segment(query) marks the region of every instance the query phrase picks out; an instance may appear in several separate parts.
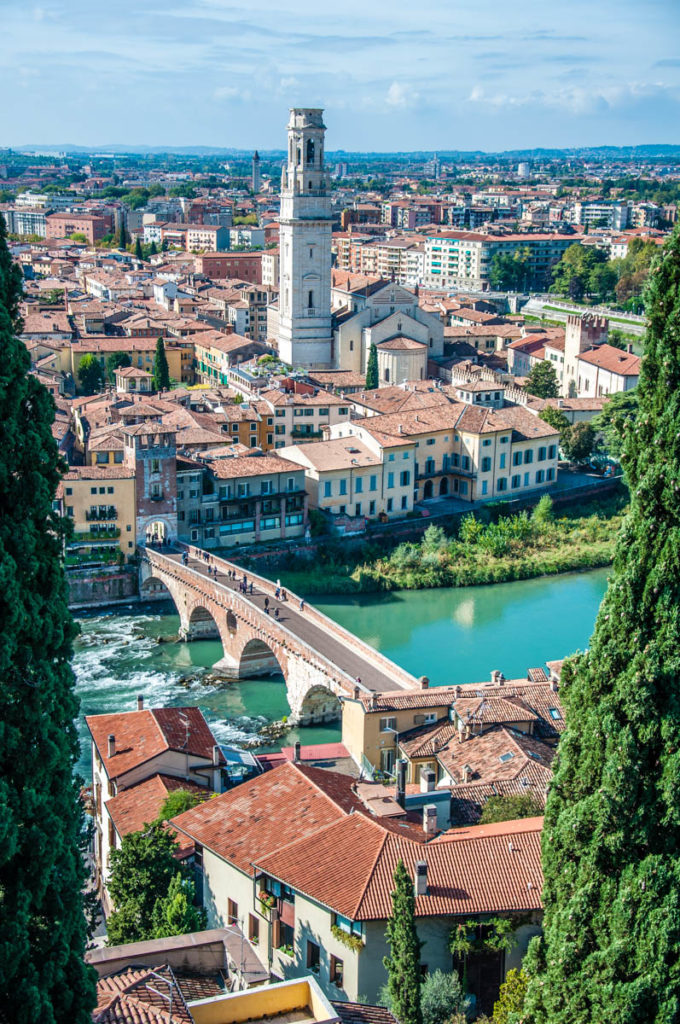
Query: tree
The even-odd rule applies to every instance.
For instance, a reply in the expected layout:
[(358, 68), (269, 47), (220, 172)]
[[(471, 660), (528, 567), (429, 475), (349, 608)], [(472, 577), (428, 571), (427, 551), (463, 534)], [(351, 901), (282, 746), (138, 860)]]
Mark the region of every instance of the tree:
[(138, 260), (143, 261), (144, 257), (140, 238), (137, 235), (135, 242), (135, 247), (134, 252), (135, 256)]
[(564, 413), (557, 409), (551, 406), (546, 406), (539, 414), (539, 418), (550, 425), (562, 435), (570, 430), (571, 426), (570, 422)]
[(576, 463), (585, 462), (591, 455), (595, 447), (596, 435), (592, 424), (587, 422), (576, 422), (561, 438), (561, 446), (567, 461)]
[(628, 391), (613, 394), (607, 400), (602, 410), (592, 422), (594, 429), (602, 434), (604, 448), (612, 458), (620, 458), (626, 433), (635, 422), (638, 412), (638, 393), (636, 388)]
[(152, 918), (152, 926), (153, 938), (159, 938), (190, 933), (203, 930), (206, 926), (207, 916), (203, 908), (194, 906), (195, 889), (193, 881), (177, 872), (170, 883), (167, 895), (156, 900)]
[(152, 240), (151, 244), (150, 245), (150, 250), (149, 254), (150, 256), (158, 254), (157, 253), (157, 248), (155, 240)]
[(129, 235), (126, 228), (124, 221), (121, 220), (121, 223), (117, 235), (117, 249), (125, 250), (129, 240)]
[(131, 366), (131, 358), (129, 354), (124, 352), (114, 352), (109, 355), (106, 360), (106, 370), (109, 381), (113, 382), (115, 378), (115, 372), (118, 368)]
[(87, 243), (87, 237), (84, 233), (80, 232), (74, 232), (69, 235), (69, 239), (74, 242), (83, 244)]
[(504, 983), (500, 986), (499, 999), (494, 1003), (493, 1018), (493, 1024), (520, 1024), (524, 1001), (527, 989), (528, 981), (526, 974), (522, 969), (510, 969), (507, 973)]
[(15, 334), (22, 279), (12, 267), (0, 218), (0, 409), (0, 673), (0, 1006), (7, 1021), (29, 1024), (89, 1024), (95, 1001), (93, 973), (84, 963), (86, 928), (81, 894), (86, 878), (79, 840), (84, 828), (79, 794), (80, 782), (74, 774), (79, 748), (74, 722), (78, 713), (71, 662), (75, 629), (70, 613), (61, 556), (67, 527), (52, 505), (64, 470), (52, 432), (55, 402), (31, 372), (28, 351)]
[(109, 890), (115, 909), (107, 921), (108, 944), (113, 945), (146, 939), (154, 936), (154, 912), (157, 901), (165, 899), (169, 893), (170, 884), (177, 871), (177, 862), (174, 857), (175, 843), (174, 837), (157, 822), (144, 827), (143, 831), (130, 833), (124, 837), (120, 848), (111, 851), (111, 874), (109, 882)]
[(607, 263), (607, 256), (603, 251), (592, 246), (584, 246), (578, 242), (567, 248), (561, 259), (552, 270), (553, 284), (550, 290), (577, 300), (590, 292), (591, 287), (600, 287), (600, 280), (597, 275), (591, 279), (596, 267)]
[(465, 1013), (471, 1004), (463, 991), (459, 977), (455, 972), (445, 973), (440, 970), (436, 970), (426, 976), (422, 983), (421, 992), (421, 1003), (423, 1024), (442, 1024), (449, 1021), (454, 1014)]
[(543, 939), (533, 939), (524, 966), (530, 978), (523, 1012), (532, 1024), (570, 1024), (581, 1021), (639, 1024), (663, 1024), (677, 1019), (680, 1002), (680, 805), (677, 798), (680, 766), (680, 507), (679, 410), (680, 367), (680, 234), (676, 229), (651, 270), (646, 294), (647, 338), (638, 387), (639, 411), (635, 429), (626, 432), (622, 462), (630, 486), (631, 504), (618, 539), (612, 572), (587, 651), (568, 660), (563, 668), (561, 696), (567, 711), (554, 777), (548, 794), (543, 835), (544, 905)]
[(86, 353), (80, 361), (78, 368), (77, 374), (82, 391), (87, 395), (91, 395), (100, 390), (104, 382), (104, 371), (97, 357), (92, 353)]
[(369, 356), (367, 366), (365, 390), (373, 390), (379, 388), (379, 380), (378, 357), (377, 348), (375, 343), (371, 343), (369, 351)]
[(527, 378), (526, 389), (530, 394), (540, 398), (556, 398), (558, 394), (558, 382), (555, 368), (550, 361), (543, 360), (543, 361), (535, 363), (531, 369)]
[(391, 1009), (400, 1024), (422, 1024), (420, 954), (421, 944), (418, 938), (415, 923), (415, 904), (414, 885), (401, 858), (394, 871), (394, 890), (392, 894), (392, 916), (387, 924), (386, 935), (391, 954), (383, 960), (388, 973), (388, 989)]
[(489, 797), (483, 807), (479, 824), (489, 824), (530, 817), (539, 816), (543, 813), (543, 807), (533, 794), (504, 795), (496, 795)]
[(528, 284), (530, 265), (530, 254), (528, 249), (525, 247), (512, 253), (495, 252), (492, 258), (489, 275), (489, 280), (492, 288), (501, 291), (515, 291), (526, 289)]
[(170, 389), (170, 378), (168, 365), (163, 338), (159, 337), (156, 344), (156, 349), (154, 361), (153, 382), (154, 388), (159, 391)]
[(161, 807), (158, 816), (158, 822), (167, 821), (184, 812), (191, 809), (196, 806), (202, 801), (203, 797), (198, 793), (183, 789), (178, 789), (169, 793)]

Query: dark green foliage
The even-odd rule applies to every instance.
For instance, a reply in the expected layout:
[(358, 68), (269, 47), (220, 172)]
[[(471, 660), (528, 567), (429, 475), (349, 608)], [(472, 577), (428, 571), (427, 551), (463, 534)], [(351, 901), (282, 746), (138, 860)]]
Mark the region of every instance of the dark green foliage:
[(156, 351), (154, 360), (153, 385), (156, 390), (168, 390), (170, 387), (170, 378), (168, 365), (163, 338), (159, 337), (156, 344)]
[(607, 452), (614, 458), (619, 458), (621, 454), (626, 431), (635, 421), (638, 411), (638, 393), (636, 388), (632, 390), (615, 394), (608, 399), (601, 412), (593, 421), (594, 428), (602, 434), (604, 447)]
[(539, 412), (539, 418), (555, 428), (562, 435), (570, 430), (571, 426), (570, 422), (564, 413), (558, 409), (548, 406)]
[(530, 394), (543, 399), (558, 397), (558, 383), (556, 371), (552, 363), (548, 361), (542, 361), (535, 364), (530, 371), (527, 378), (526, 389)]
[(202, 799), (200, 795), (194, 792), (183, 789), (178, 789), (169, 793), (162, 805), (158, 817), (158, 822), (166, 821), (196, 806)]
[(394, 890), (392, 894), (393, 912), (386, 929), (386, 936), (391, 954), (383, 960), (388, 973), (388, 990), (391, 1009), (400, 1024), (423, 1024), (421, 1000), (420, 942), (416, 932), (414, 884), (403, 862), (399, 860), (394, 873)]
[(109, 355), (106, 360), (106, 368), (109, 381), (113, 382), (115, 379), (115, 372), (118, 368), (131, 366), (131, 359), (129, 353), (119, 352), (114, 352)]
[(494, 1005), (493, 1016), (493, 1024), (520, 1024), (522, 1011), (528, 983), (527, 976), (523, 970), (512, 969), (507, 972), (505, 981), (500, 988), (499, 997)]
[(631, 506), (617, 545), (613, 571), (588, 650), (565, 664), (561, 697), (568, 712), (546, 810), (543, 845), (545, 919), (543, 941), (533, 940), (525, 967), (531, 978), (524, 1009), (531, 1024), (664, 1024), (680, 1019), (680, 838), (680, 581), (680, 235), (676, 230), (652, 270), (647, 295), (648, 335), (638, 388), (639, 412), (635, 427), (627, 431), (622, 461), (631, 489)]
[(152, 914), (152, 926), (153, 938), (163, 938), (168, 936), (181, 935), (203, 930), (206, 926), (207, 915), (203, 908), (194, 906), (195, 887), (193, 881), (177, 872), (171, 882), (166, 896), (157, 900)]
[(595, 291), (602, 282), (593, 277), (599, 268), (607, 264), (607, 258), (605, 252), (592, 246), (584, 246), (579, 243), (575, 243), (567, 248), (561, 259), (552, 270), (553, 284), (551, 290), (572, 299), (578, 300)]
[(123, 221), (121, 221), (121, 224), (116, 236), (117, 240), (117, 248), (124, 250), (129, 242), (129, 234), (127, 230)]
[(484, 805), (480, 819), (480, 824), (489, 824), (543, 815), (543, 809), (541, 804), (532, 794), (518, 794), (516, 795), (496, 795), (489, 798)]
[(526, 248), (518, 249), (512, 254), (496, 252), (492, 258), (489, 275), (490, 284), (493, 289), (505, 291), (516, 291), (525, 289), (529, 286), (530, 280), (529, 268), (530, 260), (530, 251)]
[(150, 247), (149, 255), (156, 255), (158, 250), (156, 244), (155, 240), (152, 240)]
[(596, 435), (593, 426), (587, 422), (576, 422), (569, 430), (562, 435), (560, 443), (565, 456), (568, 461), (576, 463), (585, 462), (594, 451)]
[(423, 1024), (444, 1024), (449, 1021), (454, 1014), (464, 1014), (469, 1006), (470, 1000), (465, 997), (458, 974), (454, 972), (444, 973), (440, 969), (426, 975), (422, 983), (421, 992), (421, 1003)]
[(81, 389), (85, 395), (90, 395), (94, 394), (102, 388), (105, 378), (105, 373), (97, 357), (93, 353), (88, 353), (84, 355), (79, 364), (77, 374)]
[(154, 937), (154, 912), (157, 901), (165, 899), (168, 895), (170, 884), (177, 872), (177, 863), (173, 856), (175, 844), (172, 834), (166, 831), (159, 823), (148, 825), (143, 831), (128, 834), (124, 837), (120, 848), (111, 852), (111, 865), (112, 871), (109, 883), (109, 891), (116, 909), (109, 917), (107, 923), (108, 945), (114, 945)]
[(5, 221), (3, 216), (0, 212), (0, 306), (6, 313), (14, 325), (18, 327), (18, 308), (22, 290), (23, 275), (19, 266), (13, 262), (6, 244), (7, 235)]
[(0, 346), (4, 355), (0, 367), (0, 725), (0, 1015), (13, 1024), (88, 1024), (95, 999), (91, 971), (83, 963), (86, 933), (81, 894), (85, 873), (79, 844), (83, 824), (78, 782), (73, 773), (79, 752), (74, 720), (79, 710), (70, 663), (75, 628), (68, 612), (66, 585), (61, 560), (65, 526), (51, 505), (63, 470), (51, 430), (55, 406), (47, 390), (28, 372), (30, 360), (24, 345), (15, 337), (10, 314), (16, 315), (21, 279), (10, 267), (4, 238), (0, 238)]
[(144, 259), (141, 241), (138, 235), (135, 241), (135, 246), (134, 253), (136, 258), (141, 261)]
[(366, 390), (378, 389), (379, 384), (378, 354), (376, 344), (372, 343), (369, 350), (369, 355), (366, 374)]

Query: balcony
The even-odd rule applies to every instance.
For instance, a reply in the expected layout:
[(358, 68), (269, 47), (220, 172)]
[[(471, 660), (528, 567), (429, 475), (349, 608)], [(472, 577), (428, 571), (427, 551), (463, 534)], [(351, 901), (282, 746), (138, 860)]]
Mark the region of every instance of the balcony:
[(68, 546), (81, 544), (87, 542), (101, 543), (120, 536), (120, 528), (112, 526), (107, 526), (97, 530), (85, 531), (76, 531)]
[(298, 426), (294, 426), (291, 431), (291, 437), (295, 439), (322, 439), (323, 435), (323, 430), (307, 430), (303, 427)]
[(117, 507), (113, 506), (100, 506), (97, 508), (93, 507), (84, 514), (87, 522), (97, 521), (116, 520), (118, 517)]

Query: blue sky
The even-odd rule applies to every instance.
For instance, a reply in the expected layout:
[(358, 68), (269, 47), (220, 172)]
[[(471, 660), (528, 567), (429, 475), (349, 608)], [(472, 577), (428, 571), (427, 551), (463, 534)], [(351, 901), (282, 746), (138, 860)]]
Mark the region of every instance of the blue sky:
[(230, 0), (32, 0), (0, 0), (3, 43), (0, 61), (0, 96), (15, 98), (0, 109), (0, 145), (72, 143), (99, 146), (114, 144), (283, 148), (288, 106), (324, 106), (330, 150), (474, 149), (497, 150), (541, 146), (661, 143), (680, 143), (680, 0), (434, 0), (342, 0), (331, 5), (320, 0), (249, 0), (246, 7)]

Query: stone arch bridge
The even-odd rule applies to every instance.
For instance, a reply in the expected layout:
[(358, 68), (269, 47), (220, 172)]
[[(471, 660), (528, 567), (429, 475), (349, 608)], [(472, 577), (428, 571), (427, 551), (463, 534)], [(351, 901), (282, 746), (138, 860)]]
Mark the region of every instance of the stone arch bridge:
[[(147, 598), (169, 596), (173, 601), (181, 619), (180, 634), (181, 639), (213, 638), (221, 640), (224, 656), (216, 665), (226, 676), (237, 679), (281, 671), (285, 679), (292, 722), (304, 724), (337, 718), (340, 711), (338, 697), (355, 695), (357, 687), (365, 694), (389, 691), (418, 689), (421, 685), (414, 677), (307, 603), (301, 611), (299, 599), (289, 592), (287, 602), (276, 601), (274, 583), (248, 572), (248, 582), (253, 582), (253, 594), (241, 594), (237, 581), (228, 575), (233, 571), (241, 581), (244, 569), (211, 554), (208, 563), (202, 550), (190, 549), (188, 564), (184, 566), (181, 551), (142, 549), (140, 569), (140, 594)], [(269, 601), (270, 614), (265, 613), (265, 598)], [(275, 607), (280, 608), (278, 621), (273, 615)], [(207, 572), (217, 567), (217, 578)]]

